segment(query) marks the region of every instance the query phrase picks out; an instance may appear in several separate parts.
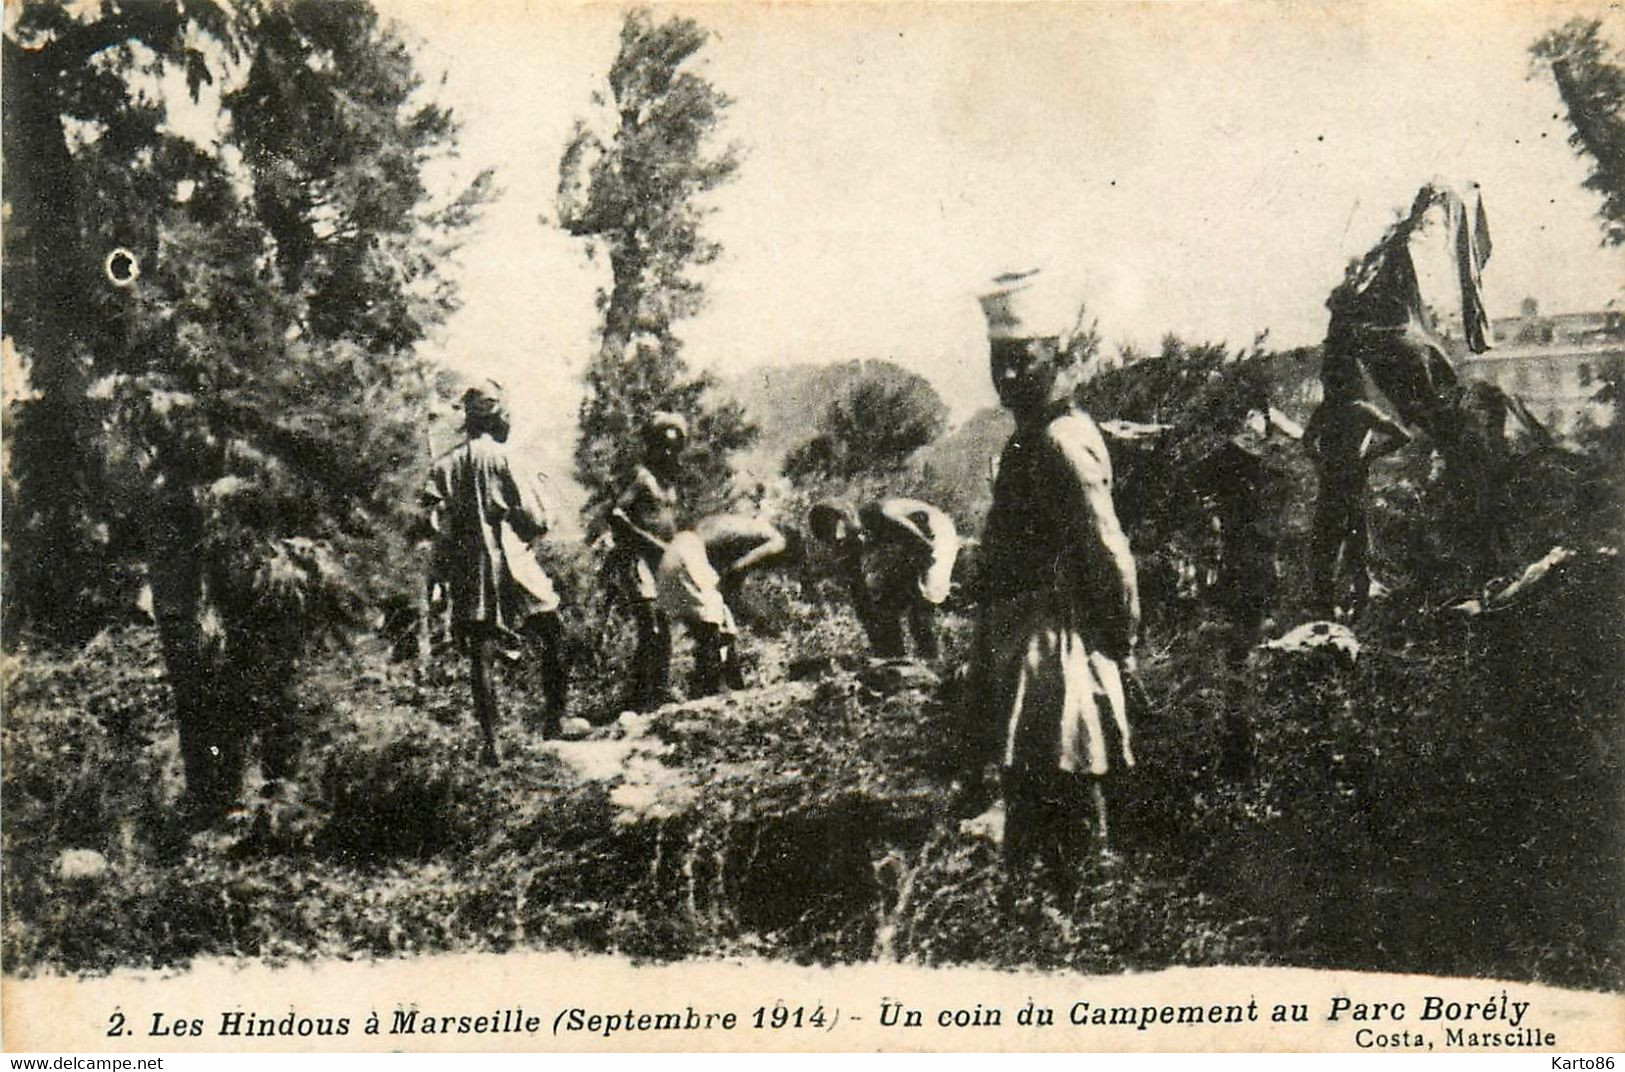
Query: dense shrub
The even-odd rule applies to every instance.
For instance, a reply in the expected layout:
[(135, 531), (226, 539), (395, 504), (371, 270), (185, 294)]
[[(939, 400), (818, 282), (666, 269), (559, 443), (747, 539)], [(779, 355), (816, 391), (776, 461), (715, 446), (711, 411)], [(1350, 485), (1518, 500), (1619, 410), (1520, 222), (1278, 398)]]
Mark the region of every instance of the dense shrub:
[(927, 379), (884, 362), (869, 363), (839, 397), (830, 402), (819, 420), (819, 434), (788, 452), (782, 471), (793, 481), (801, 483), (823, 479), (849, 480), (862, 475), (890, 475), (916, 450), (937, 438), (947, 426), (947, 407)]

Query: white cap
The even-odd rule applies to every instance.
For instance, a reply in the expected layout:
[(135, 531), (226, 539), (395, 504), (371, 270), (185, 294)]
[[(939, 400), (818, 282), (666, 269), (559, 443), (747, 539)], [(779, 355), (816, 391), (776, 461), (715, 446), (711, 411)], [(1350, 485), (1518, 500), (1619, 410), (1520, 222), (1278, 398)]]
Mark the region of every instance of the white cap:
[(1040, 269), (1035, 268), (1023, 271), (1002, 273), (993, 280), (993, 289), (979, 297), (986, 320), (988, 339), (1057, 339), (1063, 348), (1068, 345), (1081, 326), (1085, 309), (1077, 296), (1058, 284)]

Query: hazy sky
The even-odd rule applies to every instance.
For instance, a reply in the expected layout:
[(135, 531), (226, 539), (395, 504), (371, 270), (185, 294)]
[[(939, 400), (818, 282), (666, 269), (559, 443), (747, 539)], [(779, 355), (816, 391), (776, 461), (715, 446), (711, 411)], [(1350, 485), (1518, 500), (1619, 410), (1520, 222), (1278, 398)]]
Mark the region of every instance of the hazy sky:
[[(716, 31), (702, 69), (735, 100), (723, 133), (746, 149), (738, 181), (714, 195), (711, 230), (726, 252), (708, 272), (710, 307), (680, 329), (691, 362), (726, 374), (760, 364), (885, 356), (932, 377), (958, 417), (992, 402), (977, 294), (997, 271), (1043, 264), (1075, 281), (1109, 341), (1154, 345), (1164, 332), (1243, 345), (1267, 327), (1274, 346), (1319, 342), (1327, 293), (1429, 176), (1482, 183), (1495, 248), (1484, 277), (1492, 316), (1513, 312), (1526, 294), (1550, 311), (1594, 309), (1621, 298), (1625, 252), (1600, 250), (1595, 196), (1580, 187), (1588, 166), (1567, 147), (1569, 129), (1548, 74), (1530, 80), (1527, 45), (1577, 11), (1602, 12), (1603, 5), (1511, 4), (1166, 4), (674, 7)], [(549, 225), (559, 155), (574, 118), (587, 116), (616, 46), (621, 8), (404, 0), (383, 5), (423, 41), (426, 65), (445, 74), (443, 97), (464, 120), (461, 175), (494, 165), (503, 191), (463, 255), (465, 306), (444, 332), (445, 358), (459, 368), (505, 379), (536, 426), (569, 428), (594, 325), (593, 294), (604, 266), (588, 264), (580, 244)]]

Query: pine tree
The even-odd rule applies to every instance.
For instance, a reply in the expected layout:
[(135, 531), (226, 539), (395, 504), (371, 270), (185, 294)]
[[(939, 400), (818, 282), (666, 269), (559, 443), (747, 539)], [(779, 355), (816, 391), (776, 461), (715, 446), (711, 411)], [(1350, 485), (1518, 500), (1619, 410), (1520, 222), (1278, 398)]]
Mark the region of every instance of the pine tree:
[[(150, 255), (150, 214), (123, 216), (104, 211), (83, 212), (86, 152), (130, 158), (157, 145), (162, 110), (145, 99), (130, 99), (124, 80), (171, 65), (183, 67), (194, 94), (210, 76), (204, 54), (187, 42), (201, 38), (229, 51), (233, 43), (228, 12), (212, 3), (198, 3), (185, 9), (157, 4), (110, 6), (93, 20), (79, 21), (64, 5), (36, 4), (22, 8), (4, 40), (5, 275), (4, 329), (27, 363), (30, 393), (7, 413), (5, 635), (13, 644), (23, 623), (56, 639), (84, 641), (87, 627), (103, 615), (115, 583), (118, 533), (107, 526), (97, 503), (105, 497), (97, 439), (102, 429), (86, 392), (94, 373), (93, 362), (118, 327), (115, 296), (103, 277), (100, 254), (127, 243)], [(185, 148), (170, 141), (164, 166), (182, 174), (194, 163)], [(154, 185), (133, 172), (122, 178), (125, 187)]]
[(620, 49), (608, 75), (609, 96), (593, 98), (614, 120), (607, 143), (579, 120), (559, 164), (558, 221), (571, 234), (588, 239), (589, 254), (607, 256), (612, 284), (600, 294), (600, 347), (588, 364), (576, 454), (577, 477), (589, 491), (589, 511), (611, 499), (639, 460), (641, 423), (655, 410), (683, 413), (692, 429), (684, 479), (690, 500), (702, 507), (715, 503), (729, 479), (728, 454), (750, 444), (756, 433), (736, 404), (717, 404), (707, 396), (713, 379), (689, 372), (673, 324), (700, 311), (705, 291), (694, 270), (714, 262), (721, 247), (705, 236), (703, 195), (731, 180), (738, 170), (738, 150), (731, 146), (712, 152), (709, 143), (731, 100), (691, 68), (710, 34), (691, 19), (673, 18), (657, 24), (646, 9), (629, 12), (623, 25)]
[[(6, 231), (7, 278), (29, 281), (22, 296), (6, 288), (7, 335), (28, 364), (32, 396), (17, 407), (11, 488), (22, 529), (47, 532), (67, 484), (73, 511), (56, 526), (93, 532), (111, 563), (137, 562), (150, 586), (179, 728), (189, 799), (203, 818), (215, 814), (237, 794), (248, 744), (261, 734), (263, 759), (276, 775), (289, 765), (291, 688), (300, 659), (321, 639), (358, 622), (399, 577), (412, 490), (426, 462), (422, 435), (435, 380), (414, 347), (456, 301), (437, 268), (490, 185), (486, 175), (450, 204), (432, 204), (419, 176), (424, 162), (452, 145), (453, 118), (425, 98), (405, 43), (361, 0), (243, 1), (228, 10), (189, 2), (184, 13), (155, 4), (105, 5), (86, 23), (48, 4), (24, 8), (7, 43), (7, 112), (28, 117), (6, 190), (30, 226)], [(218, 143), (194, 144), (165, 122), (188, 102), (167, 97), (171, 72), (183, 71), (196, 107), (209, 107), (200, 86), (218, 84)], [(7, 566), (75, 574), (38, 541), (10, 541)], [(140, 274), (119, 286), (102, 269), (109, 250), (131, 252)], [(22, 589), (21, 608), (33, 623), (50, 620), (46, 585)], [(12, 55), (45, 76), (14, 86)], [(80, 602), (68, 617), (83, 620), (94, 609)]]

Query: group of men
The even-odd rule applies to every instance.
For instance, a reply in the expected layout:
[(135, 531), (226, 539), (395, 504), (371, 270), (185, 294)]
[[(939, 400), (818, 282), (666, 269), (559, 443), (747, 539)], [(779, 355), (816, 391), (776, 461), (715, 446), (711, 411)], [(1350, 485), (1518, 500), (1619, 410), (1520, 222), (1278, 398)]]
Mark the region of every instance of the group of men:
[[(1043, 857), (1054, 875), (1070, 875), (1090, 839), (1108, 844), (1108, 793), (1135, 760), (1127, 697), (1141, 618), (1136, 565), (1114, 505), (1112, 462), (1099, 426), (1074, 401), (1092, 349), (1079, 344), (1078, 303), (1057, 299), (1040, 272), (1003, 275), (980, 301), (987, 321), (991, 375), (1001, 404), (1016, 421), (1001, 454), (981, 543), (974, 647), (964, 675), (963, 774), (972, 791), (996, 763), (1005, 809), (1005, 857), (1013, 871)], [(690, 697), (744, 684), (732, 605), (747, 574), (802, 557), (795, 527), (744, 514), (720, 514), (685, 522), (679, 490), (688, 429), (680, 415), (657, 413), (644, 424), (644, 458), (606, 516), (638, 640), (627, 680), (627, 706), (646, 710), (667, 701), (674, 621), (683, 623), (695, 641)], [(516, 636), (538, 640), (544, 659), (544, 738), (559, 735), (567, 700), (557, 594), (526, 543), (546, 530), (546, 517), (533, 486), (505, 452), (506, 421), (498, 388), (490, 384), (465, 394), (468, 440), (433, 466), (428, 495), (460, 641), (469, 655), (486, 762), (497, 762), (492, 656)], [(822, 501), (809, 511), (808, 529), (829, 554), (876, 656), (903, 656), (905, 621), (919, 657), (939, 656), (933, 611), (946, 599), (960, 540), (944, 512), (919, 500), (891, 497), (860, 506)], [(1404, 431), (1363, 402), (1338, 397), (1321, 410), (1304, 433), (1326, 464), (1314, 552), (1317, 576), (1332, 576), (1337, 558), (1362, 559), (1365, 539), (1359, 506), (1366, 461), (1403, 440)], [(1225, 543), (1234, 550), (1248, 543), (1247, 479), (1219, 474), (1214, 479), (1237, 503), (1220, 504)], [(1261, 607), (1246, 576), (1237, 575), (1233, 614), (1256, 633)]]
[[(686, 694), (691, 698), (745, 686), (734, 609), (746, 576), (768, 567), (803, 564), (806, 552), (797, 526), (739, 513), (706, 514), (687, 528), (680, 527), (680, 470), (687, 439), (687, 424), (678, 414), (658, 413), (645, 426), (645, 457), (607, 515), (623, 584), (638, 628), (626, 706), (642, 712), (668, 702), (672, 623), (684, 624), (694, 641), (694, 663)], [(846, 587), (875, 655), (887, 658), (905, 655), (901, 621), (908, 620), (919, 656), (934, 660), (938, 652), (933, 612), (946, 600), (959, 543), (951, 518), (932, 505), (912, 499), (890, 498), (870, 502), (858, 509), (831, 500), (813, 505), (808, 518), (813, 536), (829, 550), (834, 570)]]
[[(435, 549), (432, 571), (448, 592), (454, 638), (468, 655), (484, 763), (498, 763), (497, 708), (491, 670), (505, 652), (538, 649), (544, 706), (533, 724), (546, 740), (564, 735), (569, 682), (559, 596), (531, 546), (548, 528), (547, 510), (537, 481), (507, 449), (508, 419), (500, 385), (488, 381), (464, 393), (466, 440), (432, 466), (425, 497)], [(688, 429), (681, 415), (657, 412), (643, 425), (643, 459), (606, 515), (619, 598), (638, 630), (623, 707), (644, 712), (671, 701), (672, 625), (688, 629), (695, 653), (686, 692), (690, 699), (745, 685), (734, 611), (745, 577), (765, 568), (802, 564), (806, 552), (797, 526), (746, 513), (710, 514), (684, 525), (680, 486)], [(887, 497), (855, 508), (833, 500), (814, 504), (807, 520), (847, 592), (876, 656), (903, 657), (905, 619), (921, 658), (938, 657), (934, 612), (947, 598), (959, 542), (951, 517), (927, 502)]]
[[(1123, 676), (1131, 666), (1140, 615), (1134, 562), (1113, 506), (1111, 464), (1100, 430), (1072, 401), (1084, 370), (1072, 344), (1073, 325), (1036, 323), (1033, 310), (1044, 280), (1028, 273), (1001, 277), (985, 299), (994, 387), (1018, 425), (1002, 454), (982, 546), (983, 580), (966, 708), (972, 715), (966, 771), (998, 761), (1009, 815), (1008, 856), (1019, 864), (1036, 849), (1022, 831), (1088, 829), (1050, 814), (1091, 802), (1098, 834), (1105, 838), (1105, 775), (1134, 763)], [(515, 639), (533, 639), (542, 651), (545, 707), (539, 727), (544, 738), (560, 734), (568, 696), (558, 595), (529, 546), (549, 525), (536, 482), (506, 450), (508, 424), (499, 386), (486, 383), (464, 394), (467, 440), (432, 466), (426, 498), (436, 539), (436, 570), (449, 586), (455, 634), (468, 656), (485, 763), (498, 762), (492, 665)], [(628, 705), (645, 710), (668, 699), (672, 623), (678, 620), (691, 632), (695, 651), (690, 696), (743, 684), (732, 604), (746, 575), (799, 557), (802, 551), (795, 528), (741, 514), (712, 515), (685, 525), (678, 487), (689, 429), (678, 415), (659, 413), (645, 422), (643, 459), (607, 516), (638, 637), (628, 680)], [(807, 527), (824, 547), (877, 657), (903, 656), (906, 627), (919, 657), (940, 655), (933, 612), (947, 599), (960, 540), (948, 515), (928, 503), (898, 496), (860, 505), (821, 501), (808, 512)], [(1050, 842), (1055, 853), (1076, 854), (1078, 839), (1065, 837)]]

